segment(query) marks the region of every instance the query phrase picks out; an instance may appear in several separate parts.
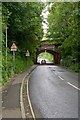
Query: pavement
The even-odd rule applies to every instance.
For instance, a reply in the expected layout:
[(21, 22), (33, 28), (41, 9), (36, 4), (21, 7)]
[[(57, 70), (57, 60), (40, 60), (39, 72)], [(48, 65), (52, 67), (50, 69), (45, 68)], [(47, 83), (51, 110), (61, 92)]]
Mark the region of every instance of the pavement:
[(79, 115), (79, 109), (78, 111), (79, 105), (78, 96), (80, 92), (80, 89), (78, 85), (78, 73), (73, 73), (61, 67), (53, 65), (54, 66), (48, 65), (40, 65), (42, 66), (38, 66), (32, 73), (29, 80), (29, 90), (31, 102), (33, 107), (34, 113), (37, 119), (38, 118), (55, 118), (52, 120), (55, 120), (57, 118), (61, 120), (64, 118), (68, 118), (69, 120), (77, 120)]
[(22, 73), (15, 77), (13, 77), (7, 87), (4, 87), (2, 93), (2, 116), (3, 120), (5, 119), (3, 118), (17, 118), (21, 119), (22, 118), (22, 114), (20, 102), (20, 95), (21, 93), (20, 92), (22, 83), (24, 76), (25, 76), (31, 72), (29, 71), (31, 71), (36, 67), (34, 66), (32, 67), (28, 70)]

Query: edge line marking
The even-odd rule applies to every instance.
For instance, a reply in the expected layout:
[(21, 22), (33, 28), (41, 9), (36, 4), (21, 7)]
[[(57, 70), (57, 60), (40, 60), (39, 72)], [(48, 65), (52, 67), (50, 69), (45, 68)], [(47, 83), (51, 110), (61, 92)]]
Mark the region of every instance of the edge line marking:
[(56, 76), (58, 74), (54, 72)]

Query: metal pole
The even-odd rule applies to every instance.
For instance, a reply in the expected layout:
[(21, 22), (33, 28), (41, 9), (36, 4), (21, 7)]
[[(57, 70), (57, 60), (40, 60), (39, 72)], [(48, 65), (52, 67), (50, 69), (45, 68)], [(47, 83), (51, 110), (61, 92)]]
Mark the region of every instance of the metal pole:
[(6, 28), (6, 64), (7, 62), (7, 26)]
[(7, 77), (7, 26), (6, 28), (6, 79)]
[(15, 73), (15, 51), (13, 51), (13, 73)]
[(26, 64), (27, 62), (27, 55), (26, 57)]

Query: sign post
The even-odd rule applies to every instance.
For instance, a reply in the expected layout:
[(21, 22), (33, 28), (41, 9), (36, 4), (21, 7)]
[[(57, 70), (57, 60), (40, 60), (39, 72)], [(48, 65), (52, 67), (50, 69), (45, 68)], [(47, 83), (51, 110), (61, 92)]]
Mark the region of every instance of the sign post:
[(15, 72), (15, 51), (13, 51), (13, 72)]
[[(28, 50), (26, 52), (26, 60), (28, 61), (27, 57), (31, 55), (30, 54)], [(27, 63), (27, 65), (28, 65), (28, 64)]]
[(7, 78), (7, 26), (6, 28), (6, 80)]
[(17, 47), (15, 43), (13, 42), (12, 46), (11, 47), (11, 51), (13, 51), (13, 71), (12, 69), (14, 75), (15, 69), (15, 52), (17, 51)]

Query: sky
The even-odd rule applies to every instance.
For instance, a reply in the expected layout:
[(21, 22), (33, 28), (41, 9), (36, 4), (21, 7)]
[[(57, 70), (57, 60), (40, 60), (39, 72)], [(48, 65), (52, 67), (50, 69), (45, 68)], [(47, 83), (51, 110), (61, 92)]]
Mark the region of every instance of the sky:
[(47, 5), (42, 12), (43, 20), (45, 22), (42, 22), (43, 27), (43, 31), (45, 35), (47, 33), (48, 25), (47, 19), (49, 14), (48, 7)]
[(53, 3), (50, 3), (50, 5), (48, 5), (44, 8), (42, 12), (43, 20), (44, 21), (46, 22), (42, 22), (44, 35), (45, 37), (45, 33), (46, 34), (49, 27), (48, 28), (48, 23), (47, 19), (49, 14), (50, 14), (48, 10), (48, 7), (52, 7)]

